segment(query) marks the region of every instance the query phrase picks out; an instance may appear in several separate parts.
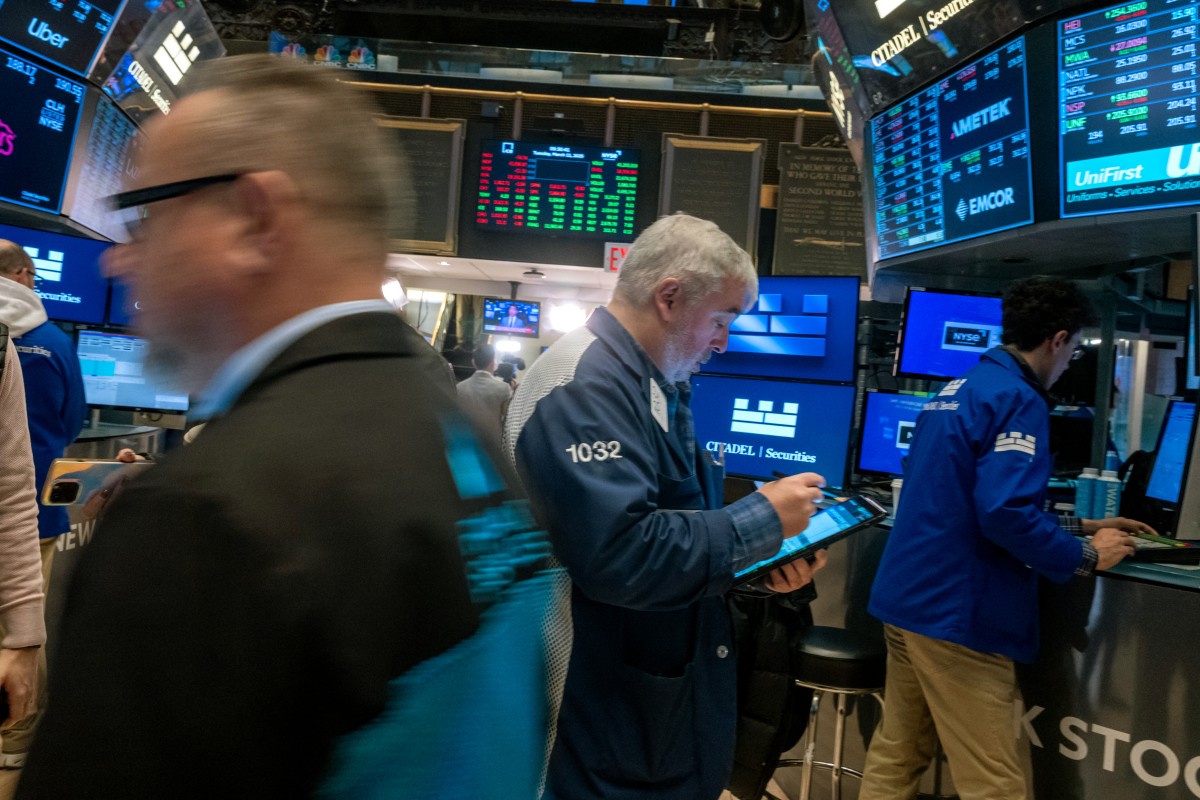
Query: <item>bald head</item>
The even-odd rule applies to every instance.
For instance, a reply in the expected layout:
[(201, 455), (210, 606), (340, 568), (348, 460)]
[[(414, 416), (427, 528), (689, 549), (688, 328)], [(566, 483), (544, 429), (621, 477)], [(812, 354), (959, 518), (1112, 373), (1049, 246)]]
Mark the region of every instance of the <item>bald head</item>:
[(33, 261), (29, 255), (17, 244), (8, 240), (0, 239), (0, 276), (20, 283), (31, 289), (35, 288), (35, 274)]

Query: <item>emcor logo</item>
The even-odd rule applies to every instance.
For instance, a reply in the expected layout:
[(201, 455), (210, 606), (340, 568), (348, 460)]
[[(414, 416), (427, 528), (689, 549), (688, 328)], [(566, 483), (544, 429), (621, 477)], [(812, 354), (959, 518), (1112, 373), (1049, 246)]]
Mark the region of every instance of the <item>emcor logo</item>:
[(16, 136), (12, 129), (0, 119), (0, 156), (10, 156), (14, 151), (14, 144)]

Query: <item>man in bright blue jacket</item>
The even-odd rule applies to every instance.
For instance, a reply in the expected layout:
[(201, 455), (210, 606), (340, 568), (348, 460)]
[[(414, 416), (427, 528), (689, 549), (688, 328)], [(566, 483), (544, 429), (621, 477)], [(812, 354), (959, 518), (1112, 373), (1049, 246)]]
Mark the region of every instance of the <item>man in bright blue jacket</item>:
[[(0, 321), (9, 326), (24, 377), (27, 413), (35, 470), (35, 484), (41, 488), (50, 464), (80, 432), (87, 409), (80, 367), (70, 337), (48, 320), (43, 304), (34, 290), (35, 280), (34, 265), (30, 257), (18, 244), (0, 239)], [(22, 766), (37, 719), (45, 704), (45, 658), (44, 647), (39, 657), (38, 701), (36, 711), (2, 734), (0, 768), (13, 768)], [(39, 499), (38, 523), (44, 584), (48, 584), (57, 538), (70, 529), (66, 508), (42, 506)]]
[[(1123, 519), (1092, 520), (1056, 517), (1042, 511), (1053, 466), (1049, 449), (1049, 388), (1065, 371), (1094, 312), (1077, 285), (1061, 279), (1031, 278), (1012, 285), (1003, 297), (1003, 346), (985, 352), (979, 364), (931, 398), (919, 417), (906, 467), (902, 498), (872, 592), (869, 611), (884, 622), (889, 652), (884, 714), (870, 746), (859, 800), (901, 800), (914, 797), (940, 737), (960, 798), (1022, 800), (1027, 796), (1012, 726), (1015, 695), (1014, 661), (1032, 662), (1038, 648), (1038, 576), (1058, 582), (1111, 567), (1133, 551), (1127, 531), (1151, 531), (1145, 524)], [(1091, 535), (1090, 542), (1071, 535), (1068, 528)]]
[[(653, 223), (631, 246), (610, 304), (552, 346), (533, 365), (513, 398), (506, 424), (506, 443), (570, 580), (559, 585), (569, 600), (550, 623), (551, 690), (562, 692), (544, 796), (562, 800), (715, 800), (725, 786), (732, 768), (736, 717), (736, 666), (731, 619), (724, 601), (736, 571), (777, 553), (782, 541), (806, 528), (824, 479), (810, 472), (763, 485), (761, 490), (722, 509), (723, 469), (696, 443), (689, 407), (689, 376), (728, 342), (728, 325), (754, 301), (758, 282), (750, 257), (712, 223), (676, 214)], [(801, 588), (824, 563), (823, 553), (812, 566), (801, 559), (772, 572), (765, 586), (779, 593)]]

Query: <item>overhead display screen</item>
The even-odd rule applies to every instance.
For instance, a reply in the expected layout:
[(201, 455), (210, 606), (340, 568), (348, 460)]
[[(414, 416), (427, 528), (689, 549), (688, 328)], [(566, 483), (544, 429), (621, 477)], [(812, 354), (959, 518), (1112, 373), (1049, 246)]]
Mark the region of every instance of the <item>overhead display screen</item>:
[(85, 85), (62, 77), (0, 48), (0, 199), (54, 213), (60, 209), (72, 144), (84, 97)]
[(110, 99), (103, 95), (98, 98), (90, 132), (81, 159), (77, 156), (78, 175), (72, 196), (63, 211), (74, 220), (115, 241), (124, 241), (129, 237), (118, 214), (113, 214), (105, 199), (123, 190), (128, 180), (135, 175), (132, 159), (138, 134), (136, 127)]
[(1111, 7), (1058, 22), (1059, 102), (1062, 182), (1061, 215), (1076, 216), (1191, 204), (1200, 201), (1200, 138), (1197, 131), (1197, 3), (1180, 0), (1145, 0)]
[(4, 0), (0, 5), (0, 38), (12, 44), (77, 73), (87, 74), (97, 51), (111, 27), (123, 0)]
[(1017, 39), (871, 120), (876, 225), (880, 260), (1031, 223), (1033, 218), (1026, 87), (1025, 38)]
[(476, 226), (487, 229), (601, 237), (614, 241), (631, 241), (635, 234), (634, 220), (640, 164), (640, 150), (561, 144), (542, 144), (511, 141), (489, 140), (483, 143), (475, 212)]

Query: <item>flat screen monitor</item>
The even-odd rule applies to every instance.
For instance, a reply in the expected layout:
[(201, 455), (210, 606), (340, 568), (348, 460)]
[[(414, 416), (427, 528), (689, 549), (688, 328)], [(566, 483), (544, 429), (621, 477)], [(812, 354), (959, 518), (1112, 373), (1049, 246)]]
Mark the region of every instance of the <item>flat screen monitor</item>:
[(60, 210), (73, 142), (85, 94), (85, 85), (64, 77), (0, 48), (0, 185), (0, 200), (54, 213)]
[(701, 370), (706, 373), (829, 381), (850, 381), (854, 380), (859, 290), (859, 279), (855, 277), (796, 277), (765, 277), (759, 279), (757, 300), (751, 309), (733, 321), (726, 353), (715, 354)]
[(777, 471), (790, 474), (810, 471), (822, 474), (830, 485), (841, 485), (845, 479), (856, 393), (855, 386), (699, 374), (692, 377), (692, 408), (698, 445), (717, 456), (723, 450), (726, 474), (771, 481)]
[(878, 243), (878, 258), (882, 260), (1031, 223), (1033, 219), (1026, 72), (1025, 39), (1018, 38), (888, 110), (871, 120), (874, 214)]
[(98, 49), (113, 25), (115, 16), (124, 0), (5, 0), (0, 5), (0, 39), (75, 73), (86, 75), (94, 60)]
[(929, 399), (929, 395), (900, 393), (870, 390), (864, 394), (863, 414), (856, 467), (857, 472), (896, 475), (903, 475), (903, 460), (909, 451), (918, 416)]
[(915, 288), (910, 288), (906, 297), (896, 364), (896, 376), (946, 381), (958, 378), (977, 363), (984, 352), (999, 345), (1002, 328), (1001, 298), (993, 296)]
[(484, 298), (483, 322), (482, 329), (485, 334), (507, 335), (537, 338), (540, 334), (540, 306), (538, 302), (510, 300), (498, 298)]
[(82, 146), (77, 145), (75, 175), (73, 190), (68, 192), (68, 204), (63, 211), (72, 219), (114, 241), (125, 241), (129, 236), (121, 221), (120, 215), (113, 213), (106, 202), (107, 198), (125, 189), (136, 173), (132, 163), (138, 132), (132, 121), (105, 95), (97, 93), (96, 104), (88, 137)]
[(0, 224), (0, 237), (20, 245), (33, 259), (35, 270), (35, 290), (43, 302), (48, 316), (51, 320), (88, 324), (100, 324), (104, 323), (108, 291), (108, 281), (101, 272), (100, 257), (111, 245), (107, 242)]
[(130, 335), (88, 330), (78, 332), (77, 351), (83, 377), (87, 403), (91, 406), (141, 411), (181, 413), (188, 409), (188, 395), (165, 388), (146, 375), (144, 364), (147, 350), (147, 340)]
[(136, 300), (130, 297), (128, 286), (120, 280), (114, 279), (110, 281), (111, 286), (108, 307), (107, 324), (112, 326), (133, 327), (134, 323), (133, 318), (137, 310)]
[(560, 143), (536, 143), (506, 140), (485, 140), (482, 147), (475, 207), (475, 223), (480, 229), (602, 238), (613, 242), (632, 241), (635, 235), (635, 216), (641, 160), (639, 150)]
[(1061, 214), (1069, 217), (1200, 203), (1200, 150), (1197, 127), (1198, 12), (1196, 5), (1166, 0), (1147, 0), (1110, 6), (1057, 22), (1061, 184)]
[(1191, 444), (1195, 425), (1196, 403), (1174, 400), (1168, 406), (1166, 417), (1160, 432), (1153, 465), (1146, 490), (1147, 497), (1171, 507), (1177, 507), (1181, 499), (1187, 465), (1191, 452)]

